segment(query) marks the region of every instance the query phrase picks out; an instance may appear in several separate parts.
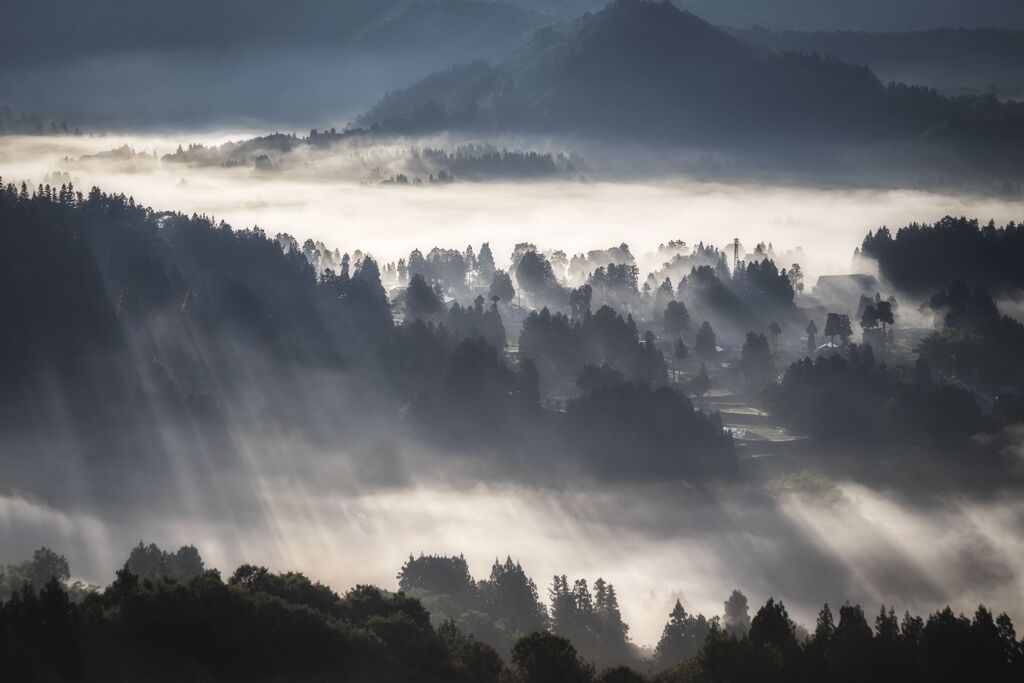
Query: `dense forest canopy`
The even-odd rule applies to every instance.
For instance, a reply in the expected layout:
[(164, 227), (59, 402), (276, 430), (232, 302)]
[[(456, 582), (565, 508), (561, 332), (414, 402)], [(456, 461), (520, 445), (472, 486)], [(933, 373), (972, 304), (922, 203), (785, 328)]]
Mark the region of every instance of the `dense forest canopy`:
[[(474, 582), (462, 557), (414, 556), (400, 570), (398, 594), (363, 584), (342, 594), (297, 572), (274, 573), (263, 567), (242, 564), (226, 581), (218, 570), (207, 568), (193, 546), (170, 554), (140, 541), (108, 587), (71, 590), (67, 584), (67, 560), (44, 547), (21, 565), (7, 567), (0, 576), (14, 584), (17, 571), (36, 578), (7, 588), (0, 604), (0, 657), (5, 675), (20, 680), (229, 680), (325, 680), (341, 676), (349, 680), (430, 681), (581, 681), (652, 681), (668, 683), (698, 680), (764, 681), (930, 680), (955, 681), (978, 675), (998, 683), (1016, 681), (1024, 672), (1024, 642), (1018, 640), (1011, 618), (980, 606), (971, 618), (946, 609), (923, 618), (882, 606), (873, 623), (860, 606), (845, 603), (836, 614), (825, 604), (812, 631), (792, 622), (782, 601), (770, 598), (751, 617), (746, 596), (735, 590), (724, 603), (724, 616), (691, 615), (677, 599), (651, 659), (641, 658), (620, 615), (614, 586), (598, 577), (592, 584), (555, 575), (549, 591), (550, 609), (538, 599), (537, 586), (511, 558), (495, 562), (488, 579)], [(182, 570), (152, 560), (191, 556), (191, 565)]]
[(992, 222), (982, 225), (975, 219), (948, 217), (932, 225), (913, 224), (898, 229), (895, 234), (887, 227), (868, 233), (860, 248), (860, 255), (876, 260), (880, 274), (902, 290), (920, 294), (932, 292), (956, 279), (1002, 292), (1024, 289), (1024, 267), (1024, 227), (1013, 222), (1001, 227)]

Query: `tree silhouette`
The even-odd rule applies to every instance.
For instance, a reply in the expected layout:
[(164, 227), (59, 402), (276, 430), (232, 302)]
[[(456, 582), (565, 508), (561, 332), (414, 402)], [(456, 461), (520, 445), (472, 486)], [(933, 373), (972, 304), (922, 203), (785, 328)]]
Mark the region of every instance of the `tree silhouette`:
[(412, 277), (406, 291), (405, 308), (406, 321), (423, 320), (431, 320), (442, 313), (443, 305), (435, 290), (427, 284), (422, 274), (416, 272)]
[(824, 334), (829, 337), (830, 345), (835, 346), (834, 338), (838, 336), (842, 338), (845, 344), (853, 332), (848, 315), (844, 314), (828, 313)]
[(812, 355), (817, 349), (816, 337), (818, 329), (813, 319), (809, 320), (805, 331), (807, 335), (807, 351), (808, 355)]
[(783, 651), (795, 648), (797, 644), (794, 627), (782, 602), (776, 602), (772, 597), (763, 605), (752, 620), (749, 635), (751, 641), (757, 644), (773, 646)]
[(832, 638), (835, 631), (835, 626), (833, 616), (829, 605), (826, 603), (819, 612), (816, 622), (816, 626), (812, 638), (812, 642), (823, 648), (827, 648)]
[(502, 270), (495, 270), (492, 275), (488, 293), (488, 299), (496, 299), (500, 302), (507, 304), (511, 304), (515, 297), (515, 290), (512, 284), (511, 278), (508, 273)]
[(705, 361), (711, 361), (717, 356), (717, 343), (715, 334), (709, 322), (704, 320), (697, 334), (695, 344), (695, 351), (698, 357)]
[(528, 577), (520, 564), (507, 557), (504, 564), (496, 560), (492, 567), (488, 579), (480, 582), (478, 587), (486, 611), (502, 624), (512, 636), (517, 637), (546, 629), (548, 625), (548, 612), (538, 598), (538, 590), (533, 580)]
[(694, 616), (687, 614), (680, 601), (676, 600), (655, 650), (654, 662), (656, 667), (660, 669), (666, 669), (682, 663), (697, 654), (712, 629), (703, 615)]
[(672, 355), (672, 375), (673, 381), (677, 381), (677, 363), (684, 363), (689, 357), (689, 351), (683, 339), (680, 337), (675, 340), (673, 344)]
[(653, 310), (656, 312), (664, 312), (671, 301), (675, 300), (675, 291), (670, 277), (665, 277), (661, 283), (655, 293), (653, 303)]
[(866, 305), (861, 313), (860, 324), (863, 330), (867, 331), (867, 330), (877, 328), (879, 323), (879, 316), (873, 304)]
[(665, 305), (663, 317), (665, 331), (671, 336), (678, 336), (689, 329), (690, 321), (690, 316), (685, 306), (681, 301), (671, 300)]
[(798, 294), (802, 294), (804, 289), (804, 276), (800, 264), (794, 262), (788, 272), (788, 276), (794, 290)]
[(875, 305), (877, 321), (882, 324), (883, 334), (886, 332), (886, 325), (895, 325), (894, 319), (893, 308), (891, 301), (880, 301)]
[(162, 551), (156, 544), (144, 545), (141, 540), (132, 550), (125, 565), (128, 571), (142, 579), (154, 579), (169, 578), (184, 582), (202, 574), (206, 569), (197, 549), (193, 546), (183, 546), (175, 553)]
[(70, 577), (70, 570), (67, 559), (46, 547), (41, 547), (35, 551), (30, 559), (18, 564), (12, 564), (0, 569), (0, 601), (8, 598), (22, 590), (26, 586), (37, 592), (43, 590), (51, 581), (55, 580), (62, 584), (67, 582)]
[(752, 384), (761, 384), (768, 380), (775, 372), (771, 351), (767, 340), (763, 334), (751, 332), (747, 334), (742, 350), (740, 368), (748, 382)]
[(464, 610), (472, 608), (477, 596), (477, 589), (468, 569), (468, 565), (463, 556), (449, 557), (426, 555), (417, 557), (410, 556), (398, 574), (399, 589), (411, 595), (441, 595), (448, 596)]
[(724, 614), (723, 625), (728, 632), (738, 637), (742, 637), (746, 635), (750, 628), (750, 619), (747, 598), (740, 590), (734, 589), (724, 604)]
[(560, 636), (545, 632), (539, 632), (528, 635), (516, 642), (512, 652), (512, 663), (522, 683), (587, 683), (593, 679), (593, 670), (578, 654), (575, 648), (569, 640)]
[(698, 372), (692, 383), (691, 387), (693, 391), (698, 397), (703, 398), (704, 394), (711, 388), (711, 383), (705, 364), (702, 363)]
[(781, 327), (778, 322), (772, 321), (768, 327), (769, 332), (771, 336), (772, 351), (775, 352), (777, 351), (777, 340), (782, 331)]
[(689, 357), (689, 353), (688, 348), (681, 337), (677, 338), (673, 346), (673, 357), (680, 362), (687, 360)]
[[(486, 283), (491, 282), (496, 271), (495, 261), (489, 243), (484, 242), (480, 248), (479, 253), (476, 259), (476, 270), (480, 283)], [(510, 298), (503, 301), (510, 302)]]
[(584, 284), (579, 287), (572, 289), (569, 295), (569, 303), (571, 314), (571, 318), (573, 322), (582, 321), (586, 315), (590, 312), (593, 293), (592, 285)]

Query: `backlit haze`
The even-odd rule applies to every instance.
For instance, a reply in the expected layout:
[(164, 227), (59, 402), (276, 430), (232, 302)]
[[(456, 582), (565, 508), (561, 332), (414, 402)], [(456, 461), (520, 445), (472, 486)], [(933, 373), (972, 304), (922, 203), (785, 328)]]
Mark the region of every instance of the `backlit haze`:
[[(795, 619), (807, 625), (823, 601), (895, 604), (897, 610), (930, 611), (947, 604), (969, 611), (982, 599), (1024, 618), (1024, 503), (1013, 497), (985, 499), (899, 495), (814, 475), (759, 478), (737, 485), (656, 484), (606, 488), (585, 482), (540, 487), (482, 480), (468, 485), (421, 464), (401, 448), (394, 465), (401, 476), (379, 479), (348, 460), (342, 443), (336, 452), (306, 454), (292, 444), (246, 443), (246, 434), (235, 435), (249, 459), (247, 471), (221, 474), (210, 486), (196, 486), (203, 474), (185, 469), (166, 486), (177, 491), (178, 511), (111, 511), (85, 496), (67, 508), (13, 489), (0, 492), (0, 562), (14, 562), (44, 543), (66, 554), (77, 577), (105, 584), (134, 542), (143, 537), (166, 547), (195, 543), (209, 564), (228, 571), (244, 561), (303, 571), (341, 589), (367, 581), (393, 589), (396, 572), (409, 553), (465, 554), (476, 578), (485, 577), (495, 556), (518, 558), (542, 590), (555, 572), (614, 582), (635, 643), (653, 646), (675, 598), (683, 597), (688, 609), (716, 615), (733, 587), (744, 589), (754, 606), (772, 595), (784, 599)], [(580, 179), (411, 186), (381, 185), (376, 178), (401, 172), (409, 150), (445, 140), (401, 140), (381, 145), (355, 143), (310, 156), (270, 175), (247, 168), (195, 168), (158, 159), (193, 141), (211, 145), (252, 136), (253, 130), (211, 133), (0, 138), (0, 168), (6, 181), (50, 182), (47, 173), (67, 173), (79, 191), (97, 185), (154, 208), (210, 215), (239, 228), (258, 226), (271, 235), (282, 231), (344, 251), (363, 250), (385, 263), (434, 246), (461, 248), (489, 241), (502, 268), (517, 241), (573, 253), (628, 243), (645, 273), (659, 264), (644, 256), (672, 238), (724, 246), (737, 237), (746, 245), (771, 241), (777, 253), (802, 247), (810, 285), (818, 274), (849, 272), (852, 252), (868, 230), (960, 214), (1003, 223), (1024, 215), (1024, 200), (901, 189), (844, 189), (747, 182), (723, 183), (676, 176), (630, 177), (627, 173), (585, 172)], [(124, 146), (146, 155), (125, 159), (88, 157)]]

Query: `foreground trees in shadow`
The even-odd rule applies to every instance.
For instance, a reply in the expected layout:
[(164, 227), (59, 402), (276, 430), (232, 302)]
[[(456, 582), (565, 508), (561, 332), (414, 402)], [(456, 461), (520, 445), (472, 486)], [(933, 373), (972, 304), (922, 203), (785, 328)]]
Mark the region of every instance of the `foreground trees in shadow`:
[(886, 226), (868, 234), (862, 242), (859, 254), (876, 260), (881, 274), (899, 289), (924, 296), (957, 279), (1000, 292), (1016, 290), (1024, 287), (1024, 271), (1021, 267), (1020, 256), (1024, 249), (1024, 226), (1012, 221), (1002, 227), (997, 227), (994, 222), (982, 225), (975, 219), (947, 217), (933, 224), (912, 224), (897, 230), (895, 236)]
[[(652, 659), (614, 645), (628, 643), (612, 586), (598, 579), (591, 594), (585, 581), (554, 577), (551, 616), (538, 601), (536, 589), (517, 564), (496, 562), (489, 579), (473, 584), (463, 559), (428, 556), (410, 560), (399, 575), (401, 591), (394, 594), (372, 586), (358, 586), (341, 595), (299, 573), (274, 573), (263, 567), (242, 565), (225, 581), (217, 571), (205, 568), (194, 547), (169, 554), (141, 543), (107, 589), (72, 595), (67, 588), (67, 562), (51, 551), (41, 551), (18, 567), (37, 578), (55, 571), (40, 589), (29, 578), (0, 603), (0, 676), (10, 681), (448, 681), (522, 683), (601, 683), (786, 682), (829, 683), (923, 680), (950, 683), (979, 680), (1012, 683), (1024, 677), (1024, 648), (1009, 617), (980, 606), (971, 618), (944, 609), (924, 619), (883, 607), (872, 622), (858, 605), (842, 605), (836, 619), (828, 605), (823, 606), (812, 633), (803, 636), (782, 602), (770, 598), (749, 620), (744, 596), (736, 590), (725, 604), (725, 618), (689, 615), (677, 601)], [(464, 615), (457, 620), (430, 613), (425, 605), (445, 603), (492, 610), (513, 627), (500, 651), (475, 636)], [(130, 570), (143, 554), (150, 558), (190, 557), (200, 564), (158, 567), (145, 579)], [(613, 640), (591, 641), (600, 631)]]

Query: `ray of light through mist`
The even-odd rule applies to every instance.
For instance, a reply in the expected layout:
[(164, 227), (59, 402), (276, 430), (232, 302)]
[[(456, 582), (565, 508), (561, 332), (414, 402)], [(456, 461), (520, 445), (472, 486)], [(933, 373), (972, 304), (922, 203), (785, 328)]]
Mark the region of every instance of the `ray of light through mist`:
[[(395, 574), (409, 553), (465, 554), (475, 577), (484, 579), (495, 557), (517, 557), (540, 588), (542, 599), (553, 573), (615, 583), (634, 642), (648, 646), (656, 642), (674, 598), (685, 597), (689, 610), (717, 615), (732, 588), (745, 590), (754, 606), (770, 596), (782, 597), (798, 620), (809, 625), (822, 602), (857, 602), (925, 612), (950, 604), (967, 612), (984, 599), (1024, 619), (1024, 504), (1019, 500), (948, 500), (937, 506), (839, 481), (811, 491), (765, 483), (704, 488), (666, 484), (598, 490), (583, 485), (556, 490), (497, 484), (457, 487), (422, 476), (416, 484), (379, 483), (348, 460), (343, 450), (310, 456), (314, 477), (262, 456), (269, 446), (248, 449), (245, 434), (236, 435), (246, 457), (242, 471), (204, 482), (204, 472), (179, 470), (170, 486), (183, 502), (179, 514), (143, 510), (130, 514), (100, 513), (87, 504), (69, 511), (11, 490), (0, 496), (0, 563), (19, 560), (43, 543), (66, 553), (77, 576), (105, 585), (138, 538), (169, 547), (195, 543), (209, 563), (227, 573), (244, 561), (303, 571), (341, 590), (360, 582), (396, 587)], [(575, 181), (477, 183), (408, 187), (364, 183), (374, 168), (396, 173), (411, 142), (347, 148), (308, 156), (301, 165), (272, 174), (254, 174), (250, 168), (192, 168), (147, 157), (124, 159), (82, 158), (124, 145), (158, 157), (190, 142), (219, 143), (246, 133), (0, 139), (0, 165), (6, 182), (46, 183), (53, 172), (67, 173), (80, 191), (96, 185), (155, 208), (210, 215), (243, 229), (257, 224), (268, 233), (286, 232), (348, 251), (360, 249), (386, 262), (435, 246), (459, 248), (489, 240), (502, 266), (515, 243), (523, 241), (572, 253), (627, 243), (638, 256), (673, 238), (726, 246), (735, 236), (748, 246), (770, 240), (778, 251), (802, 246), (808, 257), (803, 269), (810, 275), (848, 271), (853, 251), (867, 230), (960, 214), (1003, 223), (1024, 216), (1024, 201), (910, 190), (849, 190), (706, 182), (682, 178)], [(338, 492), (310, 481), (346, 480)], [(409, 455), (397, 458), (397, 467), (412, 468)]]
[(518, 558), (543, 592), (554, 573), (593, 580), (600, 576), (615, 584), (635, 643), (653, 646), (674, 600), (681, 597), (691, 610), (720, 615), (723, 601), (734, 587), (742, 588), (755, 604), (771, 596), (784, 599), (798, 622), (810, 625), (821, 603), (850, 601), (926, 612), (948, 605), (969, 612), (980, 602), (997, 602), (1015, 618), (1024, 617), (1021, 528), (1024, 506), (1019, 500), (950, 502), (939, 509), (890, 497), (858, 485), (841, 483), (827, 491), (777, 490), (771, 495), (737, 486), (700, 490), (687, 486), (628, 487), (618, 492), (584, 488), (547, 491), (515, 486), (365, 488), (349, 493), (316, 492), (301, 483), (253, 474), (247, 496), (256, 499), (260, 512), (210, 517), (183, 510), (180, 516), (152, 515), (143, 510), (128, 516), (101, 519), (85, 511), (65, 512), (15, 496), (0, 497), (0, 528), (5, 536), (4, 559), (23, 557), (42, 542), (66, 552), (79, 578), (107, 584), (136, 538), (168, 545), (196, 544), (211, 564), (228, 573), (245, 561), (283, 570), (300, 570), (341, 590), (361, 582), (395, 587), (395, 574), (410, 553), (465, 554), (475, 577), (484, 578), (495, 558)]

